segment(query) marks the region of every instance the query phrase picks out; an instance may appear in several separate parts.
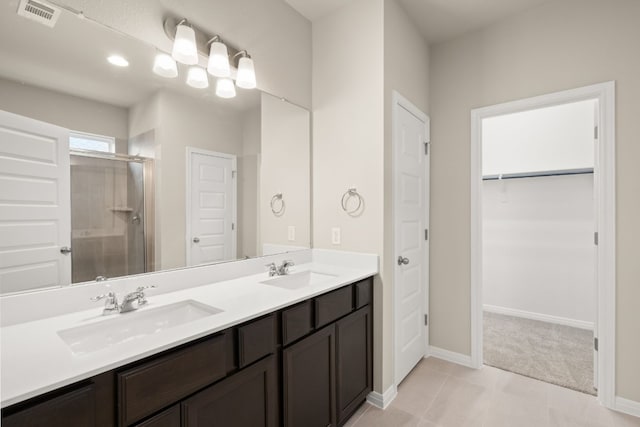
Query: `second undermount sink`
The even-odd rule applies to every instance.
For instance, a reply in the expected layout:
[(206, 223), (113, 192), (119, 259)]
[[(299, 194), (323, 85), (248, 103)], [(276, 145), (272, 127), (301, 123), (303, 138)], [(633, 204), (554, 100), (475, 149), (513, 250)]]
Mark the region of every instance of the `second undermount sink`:
[(270, 278), (259, 283), (274, 286), (286, 289), (298, 289), (322, 283), (333, 279), (338, 276), (329, 274), (310, 271), (303, 271), (301, 272), (293, 273), (281, 276)]
[(58, 334), (61, 338), (71, 349), (75, 355), (82, 355), (94, 352), (111, 346), (128, 342), (144, 336), (150, 335), (187, 323), (223, 312), (223, 310), (192, 300), (187, 300), (155, 308), (124, 314), (119, 314), (102, 321), (59, 331)]

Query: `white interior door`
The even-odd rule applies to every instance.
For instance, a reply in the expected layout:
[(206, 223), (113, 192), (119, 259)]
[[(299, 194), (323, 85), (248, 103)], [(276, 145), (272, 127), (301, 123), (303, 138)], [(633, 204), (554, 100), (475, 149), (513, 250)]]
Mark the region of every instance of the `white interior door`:
[(68, 130), (63, 128), (0, 110), (0, 293), (6, 293), (64, 285), (71, 282), (71, 255), (65, 248), (70, 249), (70, 169), (69, 165)]
[[(597, 228), (599, 211), (600, 200), (599, 187), (598, 182), (600, 178), (599, 149), (598, 145), (599, 141), (599, 130), (600, 126), (599, 121), (600, 114), (599, 107), (599, 100), (594, 103), (594, 172), (593, 176), (594, 182), (594, 202), (593, 206), (594, 212), (594, 232), (598, 232)], [(594, 282), (596, 286), (595, 316), (593, 329), (594, 335), (593, 358), (593, 375), (594, 389), (598, 390), (598, 349), (596, 344), (598, 341), (598, 320), (599, 314), (598, 305), (599, 291), (598, 280), (599, 276), (598, 271), (598, 257), (597, 242), (594, 235), (594, 271), (593, 273), (595, 278)]]
[(394, 221), (395, 247), (394, 261), (395, 271), (394, 313), (396, 351), (395, 355), (395, 380), (397, 385), (425, 355), (428, 337), (427, 319), (428, 295), (428, 198), (429, 191), (428, 118), (407, 101), (396, 95), (394, 102)]
[(188, 153), (188, 172), (189, 176), (187, 192), (189, 198), (187, 205), (190, 209), (187, 219), (187, 257), (188, 265), (195, 265), (222, 261), (236, 258), (236, 181), (235, 176), (236, 160), (234, 156), (191, 149)]

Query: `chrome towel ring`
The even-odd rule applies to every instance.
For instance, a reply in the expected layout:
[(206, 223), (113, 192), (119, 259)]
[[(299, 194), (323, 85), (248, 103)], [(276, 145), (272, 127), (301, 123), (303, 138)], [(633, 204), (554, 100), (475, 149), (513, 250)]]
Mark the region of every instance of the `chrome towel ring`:
[[(358, 216), (361, 212), (362, 207), (363, 209), (363, 199), (362, 197), (355, 188), (349, 188), (343, 195), (341, 200), (341, 204), (342, 208), (348, 215), (353, 216)], [(355, 197), (357, 201), (357, 205), (353, 209), (348, 207), (349, 200)]]
[(285, 209), (285, 202), (284, 202), (282, 193), (276, 193), (272, 198), (270, 202), (270, 206), (272, 211), (275, 216), (280, 216), (284, 213)]

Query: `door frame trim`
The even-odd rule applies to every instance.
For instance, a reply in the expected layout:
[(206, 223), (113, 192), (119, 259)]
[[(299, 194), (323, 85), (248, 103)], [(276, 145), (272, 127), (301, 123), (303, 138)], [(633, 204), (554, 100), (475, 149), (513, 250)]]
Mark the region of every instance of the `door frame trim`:
[[(410, 101), (394, 90), (392, 94), (392, 116), (391, 155), (392, 168), (391, 179), (391, 191), (393, 203), (391, 211), (391, 222), (393, 230), (393, 256), (390, 262), (393, 267), (392, 318), (393, 354), (393, 380), (395, 385), (399, 385), (397, 363), (398, 339), (396, 332), (396, 326), (398, 322), (397, 315), (399, 311), (396, 305), (399, 300), (397, 293), (399, 288), (395, 285), (398, 281), (398, 273), (394, 261), (398, 246), (395, 220), (396, 216), (397, 196), (395, 188), (397, 182), (396, 173), (397, 167), (395, 154), (398, 142), (396, 138), (398, 123), (398, 108), (403, 108), (424, 122), (426, 142), (430, 142), (430, 118)], [(428, 267), (429, 241), (428, 239), (423, 249), (423, 274), (421, 279), (424, 284), (423, 314), (428, 313), (429, 301), (429, 272)], [(429, 229), (429, 191), (430, 185), (429, 174), (424, 171), (423, 178), (425, 184), (425, 207), (423, 220), (425, 227)], [(428, 326), (426, 326), (425, 341), (423, 345), (423, 357), (428, 356), (429, 341)], [(429, 165), (431, 155), (426, 155), (425, 167)]]
[(237, 219), (237, 206), (238, 202), (237, 198), (237, 156), (235, 155), (207, 150), (189, 146), (186, 149), (186, 175), (185, 198), (185, 223), (186, 221), (185, 235), (186, 259), (185, 266), (192, 266), (191, 259), (191, 192), (191, 186), (192, 182), (191, 175), (192, 170), (191, 165), (191, 154), (197, 154), (228, 159), (232, 160), (232, 170), (236, 171), (236, 175), (232, 185), (232, 194), (234, 201), (232, 208), (232, 221), (235, 225), (232, 231), (232, 247), (231, 251), (233, 256), (231, 259), (237, 259), (237, 230), (238, 226)]
[(616, 276), (615, 263), (616, 259), (615, 192), (615, 81), (610, 81), (588, 86), (485, 107), (471, 110), (471, 171), (470, 175), (471, 199), (471, 243), (470, 247), (471, 267), (471, 359), (473, 368), (480, 368), (483, 362), (482, 355), (482, 220), (481, 216), (482, 198), (482, 119), (495, 116), (592, 99), (599, 100), (599, 124), (598, 147), (599, 165), (595, 184), (600, 196), (597, 207), (596, 229), (600, 235), (597, 247), (597, 303), (598, 315), (597, 334), (599, 342), (598, 359), (598, 400), (606, 407), (613, 408), (615, 397)]

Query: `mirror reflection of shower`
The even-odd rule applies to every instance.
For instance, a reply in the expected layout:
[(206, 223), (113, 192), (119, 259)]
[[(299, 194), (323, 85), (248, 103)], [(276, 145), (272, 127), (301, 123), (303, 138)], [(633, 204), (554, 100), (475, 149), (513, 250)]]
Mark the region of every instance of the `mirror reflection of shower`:
[(145, 196), (145, 188), (149, 189), (152, 184), (152, 160), (120, 154), (106, 153), (86, 150), (78, 151), (73, 150), (70, 157), (71, 177), (72, 282), (75, 283), (128, 275), (152, 271), (153, 247), (152, 242), (146, 231), (153, 229), (153, 206)]

